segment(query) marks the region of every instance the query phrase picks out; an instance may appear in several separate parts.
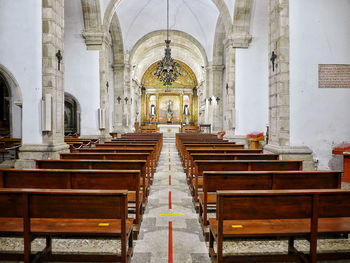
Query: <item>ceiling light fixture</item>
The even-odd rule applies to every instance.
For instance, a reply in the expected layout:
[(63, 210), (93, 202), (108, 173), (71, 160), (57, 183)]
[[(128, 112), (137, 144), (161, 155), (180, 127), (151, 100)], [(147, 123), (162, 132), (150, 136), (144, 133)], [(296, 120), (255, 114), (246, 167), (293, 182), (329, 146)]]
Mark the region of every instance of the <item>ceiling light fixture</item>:
[(170, 46), (171, 40), (169, 40), (169, 0), (167, 0), (167, 40), (165, 40), (166, 46), (165, 51), (165, 55), (162, 60), (158, 63), (157, 72), (156, 70), (155, 74), (162, 83), (163, 81), (163, 85), (166, 86), (166, 91), (170, 91), (170, 87), (172, 83), (176, 81), (179, 75), (181, 75), (180, 68), (181, 70), (181, 65), (174, 60), (171, 56), (171, 50)]

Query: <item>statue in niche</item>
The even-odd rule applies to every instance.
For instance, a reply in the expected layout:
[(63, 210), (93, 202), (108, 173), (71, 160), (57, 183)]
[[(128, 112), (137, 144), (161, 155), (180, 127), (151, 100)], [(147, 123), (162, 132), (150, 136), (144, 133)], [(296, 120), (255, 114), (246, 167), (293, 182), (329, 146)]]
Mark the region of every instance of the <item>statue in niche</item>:
[(151, 122), (155, 119), (156, 113), (156, 109), (154, 104), (152, 104), (150, 110), (150, 122)]
[(190, 113), (189, 112), (189, 108), (187, 104), (185, 106), (184, 104), (184, 109), (183, 114), (185, 119), (186, 125), (189, 125), (189, 117)]
[(167, 105), (167, 123), (172, 123), (173, 116), (173, 112), (172, 107), (173, 109), (173, 104), (172, 100), (168, 100)]

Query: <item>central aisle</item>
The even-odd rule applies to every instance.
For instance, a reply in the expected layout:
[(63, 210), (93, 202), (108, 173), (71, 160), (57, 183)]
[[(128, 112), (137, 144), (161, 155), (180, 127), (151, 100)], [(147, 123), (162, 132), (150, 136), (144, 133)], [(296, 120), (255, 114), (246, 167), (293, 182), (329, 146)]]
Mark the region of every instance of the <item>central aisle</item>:
[(141, 227), (139, 236), (134, 250), (133, 263), (143, 263), (150, 262), (154, 263), (177, 262), (188, 262), (209, 263), (210, 261), (202, 232), (192, 201), (191, 195), (186, 182), (186, 178), (175, 144), (175, 140), (169, 144), (164, 142), (153, 184), (148, 198), (148, 202)]

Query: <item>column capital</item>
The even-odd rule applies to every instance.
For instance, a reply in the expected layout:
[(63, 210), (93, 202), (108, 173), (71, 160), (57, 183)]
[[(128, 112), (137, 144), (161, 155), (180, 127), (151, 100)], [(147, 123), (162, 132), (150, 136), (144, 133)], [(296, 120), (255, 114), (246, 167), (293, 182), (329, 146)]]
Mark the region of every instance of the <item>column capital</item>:
[(126, 63), (114, 63), (113, 65), (112, 63), (112, 67), (114, 71), (114, 72), (124, 70), (126, 65), (124, 64)]
[(233, 34), (224, 40), (224, 44), (225, 48), (231, 48), (229, 47), (236, 48), (248, 48), (252, 40), (252, 35), (245, 33), (237, 33)]
[(109, 45), (111, 44), (111, 38), (109, 33), (105, 31), (84, 31), (82, 34), (83, 38), (84, 37), (86, 45), (88, 50), (100, 50), (102, 45), (104, 44)]
[(225, 65), (211, 65), (211, 64), (207, 66), (207, 69), (213, 71), (223, 71), (225, 69)]

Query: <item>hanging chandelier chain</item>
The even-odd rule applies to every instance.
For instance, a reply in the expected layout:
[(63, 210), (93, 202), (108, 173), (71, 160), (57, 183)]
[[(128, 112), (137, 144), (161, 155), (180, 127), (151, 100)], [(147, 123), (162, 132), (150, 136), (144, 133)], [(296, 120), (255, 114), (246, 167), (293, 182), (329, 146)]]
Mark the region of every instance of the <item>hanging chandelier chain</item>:
[(167, 0), (167, 40), (169, 40), (169, 0)]
[(167, 0), (167, 29), (166, 34), (167, 32), (167, 38), (165, 41), (166, 45), (165, 50), (165, 55), (162, 60), (158, 63), (158, 67), (156, 72), (154, 72), (154, 76), (155, 74), (162, 83), (163, 81), (163, 85), (167, 87), (166, 91), (169, 91), (169, 87), (173, 85), (171, 84), (176, 81), (179, 75), (180, 77), (181, 75), (181, 65), (174, 60), (171, 56), (171, 50), (170, 46), (171, 40), (169, 40), (169, 15), (170, 11), (169, 4), (169, 0)]

